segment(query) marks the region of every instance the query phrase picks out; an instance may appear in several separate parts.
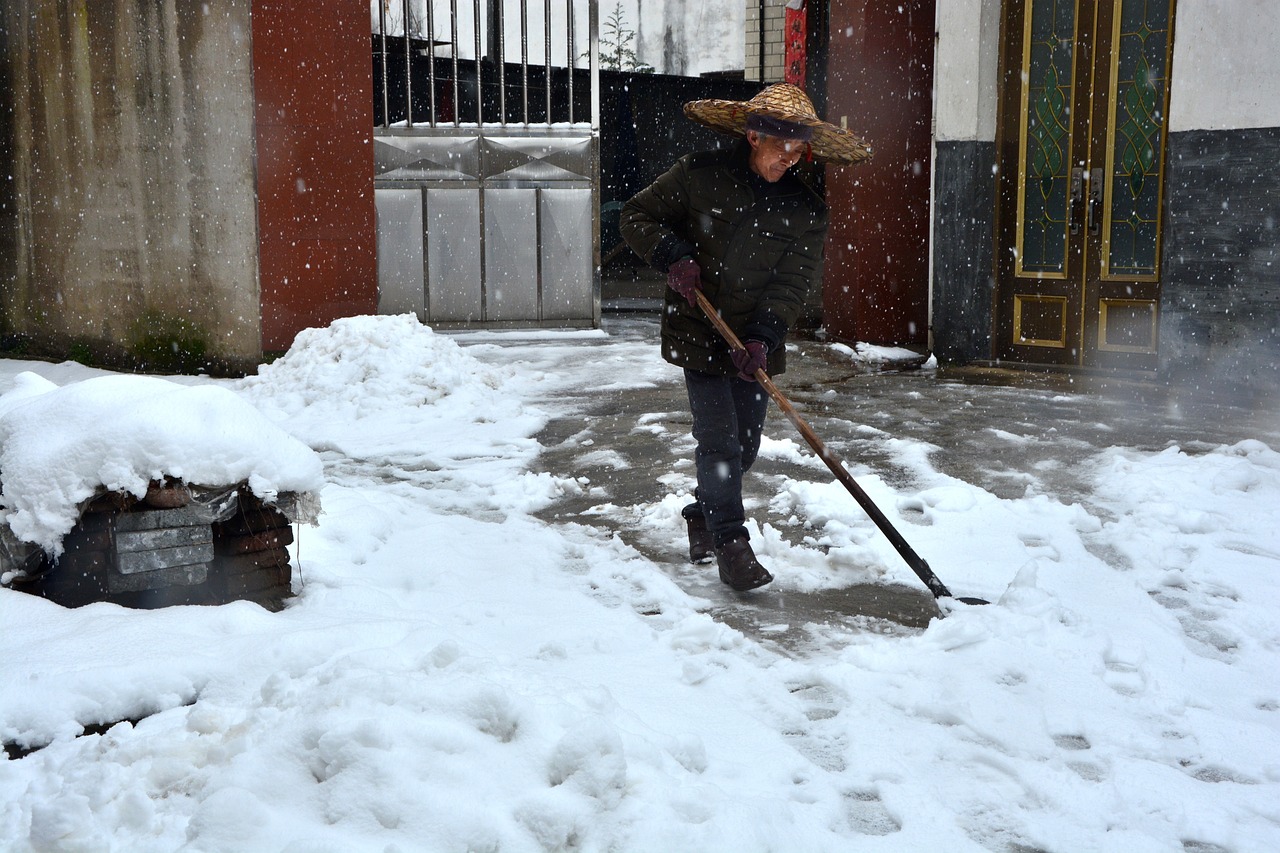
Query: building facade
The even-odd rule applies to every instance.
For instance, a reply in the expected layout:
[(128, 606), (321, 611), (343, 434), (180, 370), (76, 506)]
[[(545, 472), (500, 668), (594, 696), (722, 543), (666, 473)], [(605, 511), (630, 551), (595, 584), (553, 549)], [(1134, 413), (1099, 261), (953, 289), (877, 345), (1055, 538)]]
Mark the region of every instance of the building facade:
[[(802, 72), (821, 114), (869, 138), (876, 152), (871, 164), (822, 174), (832, 218), (821, 304), (822, 324), (838, 340), (909, 345), (945, 360), (1102, 370), (1180, 381), (1280, 385), (1280, 264), (1275, 233), (1280, 213), (1280, 57), (1280, 30), (1269, 0), (795, 0), (746, 3), (743, 78), (767, 83)], [(14, 0), (0, 14), (0, 259), (0, 334), (7, 351), (174, 369), (247, 369), (291, 344), (296, 331), (380, 306), (373, 111), (368, 10), (342, 0), (253, 0), (86, 3), (67, 0)], [(521, 150), (525, 160), (547, 173), (546, 157)], [(603, 145), (629, 128), (599, 127)]]
[(1280, 182), (1271, 166), (1280, 152), (1280, 57), (1274, 49), (1280, 30), (1267, 0), (1104, 0), (1095, 4), (1039, 0), (810, 0), (810, 25), (827, 117), (866, 134), (877, 154), (869, 167), (827, 172), (827, 194), (834, 213), (822, 307), (828, 328), (839, 339), (929, 348), (945, 361), (1014, 364), (1107, 371), (1180, 381), (1278, 384), (1280, 269), (1275, 229), (1280, 213)]
[(254, 368), (266, 354), (287, 349), (297, 331), (351, 314), (372, 313), (376, 305), (371, 76), (367, 11), (340, 0), (255, 0), (80, 3), (57, 0), (12, 0), (0, 12), (0, 162), (8, 179), (0, 185), (0, 328), (9, 351), (157, 370), (242, 372)]
[(1025, 0), (938, 0), (935, 159), (931, 285), (932, 344), (941, 358), (959, 361), (984, 360), (1132, 371), (1200, 384), (1239, 382), (1276, 386), (1280, 349), (1280, 258), (1275, 229), (1280, 213), (1280, 180), (1272, 166), (1280, 152), (1280, 27), (1267, 0), (1122, 0), (1070, 4)]

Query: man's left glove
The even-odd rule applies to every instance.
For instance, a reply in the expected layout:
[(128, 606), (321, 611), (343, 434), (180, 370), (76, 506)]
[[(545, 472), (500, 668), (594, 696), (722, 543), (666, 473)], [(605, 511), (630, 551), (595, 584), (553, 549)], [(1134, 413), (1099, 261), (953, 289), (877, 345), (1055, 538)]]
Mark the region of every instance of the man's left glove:
[(756, 381), (755, 372), (766, 367), (768, 348), (764, 342), (753, 339), (749, 339), (743, 342), (744, 349), (731, 351), (730, 355), (734, 365), (739, 370), (738, 377), (743, 380)]
[(701, 273), (700, 268), (696, 261), (691, 258), (684, 258), (668, 266), (668, 286), (687, 300), (691, 307), (697, 307), (697, 294), (701, 289)]

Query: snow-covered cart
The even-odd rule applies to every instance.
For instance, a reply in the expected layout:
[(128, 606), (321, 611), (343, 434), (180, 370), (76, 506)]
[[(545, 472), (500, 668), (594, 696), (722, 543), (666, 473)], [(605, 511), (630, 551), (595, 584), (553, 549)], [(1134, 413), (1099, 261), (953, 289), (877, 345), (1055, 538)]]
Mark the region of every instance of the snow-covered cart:
[(72, 607), (103, 601), (140, 608), (250, 600), (277, 611), (291, 593), (293, 523), (314, 523), (319, 511), (320, 462), (314, 453), (227, 389), (211, 386), (191, 387), (152, 377), (107, 376), (59, 387), (33, 374), (24, 374), (0, 402), (0, 583)]
[(105, 492), (88, 502), (74, 528), (63, 538), (63, 553), (56, 558), (39, 547), (23, 548), (20, 543), (10, 543), (10, 548), (22, 555), (8, 586), (38, 595), (70, 608), (104, 600), (138, 609), (187, 604), (214, 605), (237, 600), (251, 600), (270, 610), (279, 610), (290, 595), (293, 570), (287, 548), (294, 540), (293, 523), (305, 517), (299, 497), (290, 493), (268, 506), (242, 484), (229, 488), (188, 487), (184, 484), (156, 482), (140, 500), (125, 492)]

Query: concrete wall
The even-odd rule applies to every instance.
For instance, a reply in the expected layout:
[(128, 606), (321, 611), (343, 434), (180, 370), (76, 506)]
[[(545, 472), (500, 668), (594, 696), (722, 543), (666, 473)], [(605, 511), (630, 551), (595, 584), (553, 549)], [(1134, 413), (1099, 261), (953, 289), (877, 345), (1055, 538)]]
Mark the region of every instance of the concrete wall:
[(1002, 6), (1000, 0), (938, 0), (935, 93), (935, 134), (930, 316), (931, 345), (941, 360), (959, 362), (988, 358), (992, 348), (992, 321), (994, 286), (995, 137), (998, 93), (997, 73)]
[(1169, 123), (1171, 132), (1280, 127), (1280, 18), (1275, 0), (1178, 0)]
[(9, 239), (1, 242), (0, 320), (8, 342), (32, 353), (144, 365), (152, 369), (237, 368), (256, 363), (260, 354), (249, 0), (93, 0), (8, 0), (4, 6), (0, 86), (11, 92), (5, 124), (10, 131), (0, 156), (14, 186), (0, 210)]
[(994, 142), (998, 96), (997, 75), (1002, 7), (1001, 0), (937, 0), (937, 35), (935, 110), (936, 140), (952, 142)]
[[(1238, 129), (1280, 126), (1280, 21), (1274, 0), (1177, 0), (1169, 127), (1171, 131)], [(1003, 11), (1001, 0), (938, 0), (936, 139), (943, 141), (995, 141), (999, 34)]]

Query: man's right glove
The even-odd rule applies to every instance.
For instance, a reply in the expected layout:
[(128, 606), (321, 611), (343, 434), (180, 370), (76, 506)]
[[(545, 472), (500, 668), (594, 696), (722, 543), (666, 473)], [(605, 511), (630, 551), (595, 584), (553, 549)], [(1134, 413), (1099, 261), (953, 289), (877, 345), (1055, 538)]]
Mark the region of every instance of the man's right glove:
[(749, 339), (743, 342), (744, 349), (731, 351), (730, 355), (734, 365), (739, 371), (738, 378), (749, 381), (756, 381), (755, 373), (766, 366), (767, 361), (768, 349), (764, 342), (753, 339)]
[(700, 268), (696, 261), (691, 258), (684, 258), (671, 264), (668, 268), (668, 286), (688, 301), (690, 305), (696, 307), (697, 303), (697, 293), (701, 290), (700, 273)]

